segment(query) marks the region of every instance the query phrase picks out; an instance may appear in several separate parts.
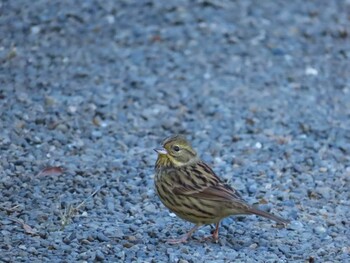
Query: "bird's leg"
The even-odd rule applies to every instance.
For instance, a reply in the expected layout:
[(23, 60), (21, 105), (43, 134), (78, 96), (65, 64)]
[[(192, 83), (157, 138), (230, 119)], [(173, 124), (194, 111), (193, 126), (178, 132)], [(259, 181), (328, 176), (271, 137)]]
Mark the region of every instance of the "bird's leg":
[(184, 243), (186, 242), (188, 238), (190, 238), (195, 231), (199, 228), (199, 225), (195, 225), (189, 232), (182, 237), (178, 239), (173, 239), (167, 240), (167, 243), (171, 244), (175, 244)]
[(203, 238), (203, 241), (207, 241), (208, 239), (212, 239), (216, 242), (218, 242), (219, 236), (219, 227), (220, 221), (216, 223), (215, 226), (215, 230), (213, 231), (211, 236), (207, 236)]
[(216, 223), (216, 227), (214, 232), (213, 232), (212, 236), (215, 242), (217, 242), (219, 237), (219, 227), (220, 221)]

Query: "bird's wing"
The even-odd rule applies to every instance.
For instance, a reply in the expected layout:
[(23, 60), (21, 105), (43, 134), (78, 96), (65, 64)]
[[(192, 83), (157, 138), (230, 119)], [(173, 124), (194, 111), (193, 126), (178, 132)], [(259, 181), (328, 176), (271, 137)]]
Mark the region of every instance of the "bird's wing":
[(190, 196), (198, 198), (219, 201), (229, 201), (240, 202), (245, 203), (245, 202), (237, 191), (228, 185), (224, 183), (219, 179), (211, 168), (203, 162), (201, 162), (188, 166), (186, 166), (176, 170), (172, 175), (173, 179), (173, 185), (172, 190), (174, 194), (181, 195)]
[(219, 185), (215, 186), (207, 186), (198, 188), (194, 190), (195, 189), (190, 189), (182, 186), (180, 187), (174, 187), (173, 189), (173, 193), (180, 195), (184, 195), (191, 196), (203, 199), (206, 199), (218, 201), (243, 201), (240, 195), (239, 195), (235, 189), (229, 190), (227, 189), (228, 185)]

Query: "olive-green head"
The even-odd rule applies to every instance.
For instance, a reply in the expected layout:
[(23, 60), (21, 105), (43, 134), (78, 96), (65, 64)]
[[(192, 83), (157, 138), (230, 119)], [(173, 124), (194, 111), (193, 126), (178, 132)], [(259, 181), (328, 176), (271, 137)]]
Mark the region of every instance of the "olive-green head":
[(164, 140), (162, 147), (154, 149), (158, 154), (157, 164), (163, 166), (161, 165), (165, 165), (182, 166), (191, 163), (197, 160), (197, 153), (192, 147), (190, 143), (184, 137), (180, 135), (175, 135)]

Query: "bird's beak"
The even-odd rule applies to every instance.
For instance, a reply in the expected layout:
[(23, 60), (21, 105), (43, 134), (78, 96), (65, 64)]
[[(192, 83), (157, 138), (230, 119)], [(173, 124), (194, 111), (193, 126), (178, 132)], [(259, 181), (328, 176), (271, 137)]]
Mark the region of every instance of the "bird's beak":
[(154, 151), (155, 151), (159, 154), (164, 155), (168, 154), (167, 150), (163, 147), (157, 147), (159, 148), (155, 148)]

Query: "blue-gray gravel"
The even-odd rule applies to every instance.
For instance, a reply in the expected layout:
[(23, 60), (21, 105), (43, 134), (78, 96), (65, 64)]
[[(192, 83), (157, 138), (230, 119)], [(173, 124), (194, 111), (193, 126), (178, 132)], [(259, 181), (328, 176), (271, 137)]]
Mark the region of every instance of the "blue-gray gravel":
[[(96, 1), (25, 1), (14, 0), (0, 2), (0, 155), (0, 262), (90, 262), (95, 261), (122, 262), (314, 262), (350, 262), (349, 192), (350, 164), (350, 104), (349, 1), (228, 1), (204, 0), (158, 1), (154, 0)], [(197, 232), (190, 242), (176, 246), (165, 244), (164, 239), (185, 233), (190, 225), (173, 216), (160, 203), (153, 190), (153, 167), (156, 157), (152, 150), (165, 137), (175, 133), (187, 135), (197, 150), (219, 175), (237, 188), (250, 203), (260, 203), (262, 208), (293, 220), (286, 229), (275, 228), (274, 223), (254, 216), (229, 218), (223, 221), (218, 244), (200, 241), (212, 228), (206, 227)], [(63, 173), (58, 175), (37, 176), (42, 169), (51, 166), (64, 168)], [(88, 197), (99, 188), (96, 196)]]

